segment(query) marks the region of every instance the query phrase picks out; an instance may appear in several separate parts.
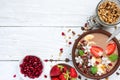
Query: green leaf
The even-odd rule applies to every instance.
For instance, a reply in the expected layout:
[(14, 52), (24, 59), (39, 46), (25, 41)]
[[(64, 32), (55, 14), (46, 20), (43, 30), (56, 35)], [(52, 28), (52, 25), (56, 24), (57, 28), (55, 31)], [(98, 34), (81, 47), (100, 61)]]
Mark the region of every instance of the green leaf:
[(113, 54), (109, 56), (109, 60), (113, 62), (117, 60), (118, 59), (118, 55), (114, 54)]
[(82, 50), (80, 50), (78, 51), (80, 56), (83, 56), (84, 55), (84, 51)]
[(98, 70), (99, 69), (95, 66), (92, 66), (94, 67), (90, 67), (92, 68), (90, 69), (92, 74), (96, 74)]

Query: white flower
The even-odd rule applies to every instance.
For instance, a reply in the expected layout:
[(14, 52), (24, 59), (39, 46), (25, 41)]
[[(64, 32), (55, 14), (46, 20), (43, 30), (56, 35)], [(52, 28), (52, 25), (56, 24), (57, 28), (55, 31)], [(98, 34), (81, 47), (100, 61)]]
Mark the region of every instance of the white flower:
[(91, 46), (87, 45), (82, 47), (86, 50), (83, 52), (87, 53), (85, 52), (90, 52), (90, 50)]
[(112, 62), (106, 57), (102, 57), (102, 64), (103, 64), (107, 66), (108, 66), (109, 62), (110, 63)]
[(78, 63), (82, 64), (83, 62), (82, 58), (79, 56), (77, 57), (75, 57), (76, 63)]
[(94, 66), (94, 65), (96, 61), (96, 60), (93, 56), (91, 60), (90, 58), (88, 61), (88, 66)]

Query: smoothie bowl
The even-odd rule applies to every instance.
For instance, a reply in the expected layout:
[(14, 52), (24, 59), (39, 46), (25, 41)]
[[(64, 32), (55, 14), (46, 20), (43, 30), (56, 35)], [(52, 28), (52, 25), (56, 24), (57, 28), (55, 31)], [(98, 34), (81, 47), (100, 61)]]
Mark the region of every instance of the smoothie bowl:
[(114, 37), (111, 41), (107, 42), (106, 42), (110, 35), (111, 35), (110, 33), (103, 30), (97, 29), (99, 30), (94, 30), (84, 33), (75, 41), (72, 51), (72, 57), (73, 63), (78, 72), (85, 76), (86, 77), (93, 79), (101, 79), (109, 76), (115, 72), (119, 66), (120, 60), (120, 46), (118, 40), (115, 38)]

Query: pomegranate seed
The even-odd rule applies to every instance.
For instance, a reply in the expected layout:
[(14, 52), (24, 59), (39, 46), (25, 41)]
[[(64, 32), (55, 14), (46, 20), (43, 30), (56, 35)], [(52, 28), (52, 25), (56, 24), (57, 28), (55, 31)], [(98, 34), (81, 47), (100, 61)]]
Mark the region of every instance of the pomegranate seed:
[(92, 56), (90, 56), (90, 59), (92, 59)]
[(12, 78), (16, 78), (16, 74), (12, 76), (14, 77)]
[(71, 42), (67, 43), (70, 45), (73, 43)]
[(85, 69), (84, 71), (85, 75), (87, 72)]
[(48, 59), (43, 60), (46, 62), (48, 62)]
[(64, 32), (60, 33), (63, 35), (61, 36), (65, 36), (65, 33)]
[(60, 52), (63, 53), (63, 48), (60, 48)]
[(47, 75), (44, 75), (44, 78), (47, 78)]
[(112, 66), (112, 63), (107, 64), (110, 66)]
[(99, 64), (99, 62), (97, 61), (94, 63)]

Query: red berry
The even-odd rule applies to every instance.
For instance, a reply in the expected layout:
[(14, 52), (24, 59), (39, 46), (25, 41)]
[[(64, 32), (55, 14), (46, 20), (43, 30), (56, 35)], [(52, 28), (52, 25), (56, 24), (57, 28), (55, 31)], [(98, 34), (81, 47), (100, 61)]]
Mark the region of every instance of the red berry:
[(61, 36), (65, 36), (65, 33), (64, 32), (60, 33), (63, 35)]
[(99, 62), (98, 61), (95, 62), (98, 66)]
[(77, 78), (78, 75), (77, 74), (76, 70), (74, 68), (70, 68), (70, 76), (73, 78)]
[(62, 73), (59, 77), (60, 80), (66, 80), (64, 73)]
[(61, 74), (61, 73), (60, 69), (57, 65), (53, 67), (50, 72), (50, 76), (57, 76)]
[(61, 80), (58, 78), (52, 78), (52, 80)]
[(112, 66), (112, 63), (107, 64), (110, 66)]

